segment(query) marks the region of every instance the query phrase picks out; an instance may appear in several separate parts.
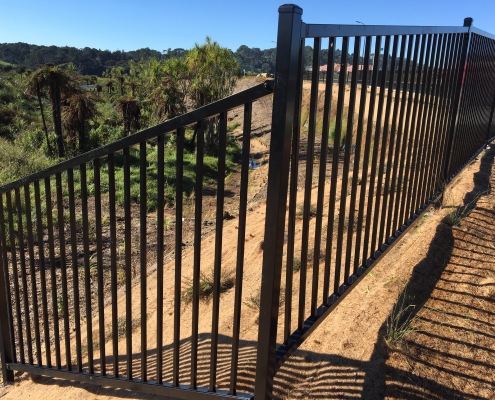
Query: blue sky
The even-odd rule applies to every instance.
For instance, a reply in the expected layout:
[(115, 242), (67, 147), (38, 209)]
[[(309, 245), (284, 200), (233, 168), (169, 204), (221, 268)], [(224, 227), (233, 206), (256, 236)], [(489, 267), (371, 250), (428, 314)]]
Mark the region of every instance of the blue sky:
[[(113, 50), (133, 50), (146, 47), (160, 51), (170, 48), (191, 48), (196, 43), (203, 43), (207, 34), (223, 46), (236, 50), (242, 44), (263, 49), (275, 47), (278, 13), (278, 8), (284, 1), (266, 0), (229, 1), (207, 0), (86, 0), (82, 1), (64, 0), (2, 0), (0, 7), (0, 43), (25, 42), (29, 44), (86, 47)], [(357, 19), (368, 25), (412, 25), (461, 26), (465, 16), (474, 18), (474, 26), (495, 34), (495, 0), (408, 0), (343, 0), (337, 1), (301, 0), (295, 3), (303, 8), (303, 21), (309, 23), (354, 24)]]

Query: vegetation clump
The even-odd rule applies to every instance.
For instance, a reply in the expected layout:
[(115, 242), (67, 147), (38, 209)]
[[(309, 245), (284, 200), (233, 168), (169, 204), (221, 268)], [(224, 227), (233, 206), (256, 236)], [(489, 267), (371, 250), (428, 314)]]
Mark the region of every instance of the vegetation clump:
[[(80, 74), (76, 65), (70, 62), (59, 66), (48, 62), (32, 72), (26, 68), (0, 68), (0, 137), (3, 141), (2, 146), (7, 149), (14, 146), (19, 149), (0, 161), (0, 186), (35, 171), (30, 168), (14, 167), (27, 159), (34, 160), (33, 165), (43, 167), (91, 150), (164, 121), (232, 94), (240, 69), (232, 52), (207, 37), (204, 44), (196, 44), (193, 49), (174, 54), (169, 57), (146, 57), (137, 61), (132, 59), (104, 71), (101, 77), (92, 75), (84, 76)], [(208, 154), (216, 156), (215, 146), (217, 142), (218, 120), (213, 118), (209, 123), (206, 150)], [(195, 153), (195, 134), (188, 139), (187, 147), (191, 153)], [(168, 135), (167, 139), (172, 146), (173, 135)]]
[[(210, 299), (213, 294), (215, 284), (214, 275), (214, 271), (213, 269), (208, 273), (201, 273), (198, 285), (198, 291), (200, 300), (207, 301)], [(221, 270), (219, 292), (223, 293), (235, 286), (235, 270), (232, 269)], [(185, 288), (181, 294), (181, 299), (185, 304), (189, 304), (193, 301), (194, 291), (194, 284), (192, 280), (189, 280)]]
[(386, 331), (385, 340), (387, 344), (393, 347), (397, 347), (401, 346), (408, 335), (419, 330), (416, 324), (418, 316), (417, 315), (417, 306), (412, 303), (412, 297), (407, 294), (407, 286), (404, 286), (404, 288), (400, 294), (386, 322)]

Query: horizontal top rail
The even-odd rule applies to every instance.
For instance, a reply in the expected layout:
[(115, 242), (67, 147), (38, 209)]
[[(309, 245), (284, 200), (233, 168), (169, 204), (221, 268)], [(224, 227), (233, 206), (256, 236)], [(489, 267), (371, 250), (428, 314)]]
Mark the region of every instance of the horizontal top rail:
[(482, 30), (475, 27), (471, 27), (471, 33), (474, 33), (479, 35), (484, 36), (490, 39), (495, 40), (495, 35)]
[[(404, 26), (382, 25), (351, 25), (329, 24), (307, 24), (303, 23), (301, 29), (301, 38), (329, 37), (342, 37), (365, 36), (405, 35), (420, 34), (437, 34), (460, 33), (469, 33), (469, 27), (459, 26), (450, 27), (448, 26)], [(486, 36), (493, 36), (480, 30), (476, 29), (476, 33), (482, 34)]]
[(273, 92), (273, 80), (267, 80), (267, 81), (225, 98), (169, 120), (93, 150), (29, 175), (0, 187), (0, 195), (12, 190), (53, 175), (92, 161), (110, 154), (138, 144), (144, 141), (152, 139), (160, 135), (195, 123), (204, 119), (216, 116), (222, 112), (238, 107), (256, 100)]

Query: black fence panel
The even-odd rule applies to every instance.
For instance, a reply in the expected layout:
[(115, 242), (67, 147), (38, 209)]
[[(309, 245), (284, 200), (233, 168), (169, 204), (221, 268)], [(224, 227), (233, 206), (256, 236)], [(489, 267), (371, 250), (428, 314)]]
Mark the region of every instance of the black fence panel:
[[(15, 370), (181, 398), (272, 398), (274, 374), (302, 342), (379, 261), (470, 159), (495, 137), (495, 37), (473, 28), (468, 18), (463, 27), (420, 27), (304, 24), (300, 7), (286, 4), (279, 9), (276, 81), (271, 80), (196, 110), (0, 187), (0, 347), (4, 382), (13, 382)], [(245, 281), (250, 181), (253, 102), (273, 93), (273, 101), (266, 206), (261, 274), (256, 274), (260, 285), (258, 341), (252, 340), (247, 351), (242, 337), (246, 294)], [(228, 112), (234, 109), (242, 115), (242, 153), (237, 161), (239, 193), (233, 195), (224, 179), (228, 171)], [(237, 202), (235, 239), (226, 238), (226, 204)], [(231, 271), (232, 306), (226, 311), (221, 298), (224, 273)], [(304, 48), (308, 43), (313, 49), (311, 71), (305, 71)], [(212, 302), (202, 302), (204, 280), (209, 280)], [(329, 51), (326, 65), (320, 66), (324, 49)], [(244, 360), (253, 359), (246, 379)], [(236, 253), (228, 266), (225, 252)], [(150, 293), (156, 294), (156, 302), (148, 299)], [(221, 324), (228, 313), (229, 324)], [(228, 335), (221, 332), (228, 325)]]
[[(9, 184), (0, 188), (0, 286), (4, 295), (0, 296), (2, 337), (2, 362), (4, 382), (11, 382), (15, 370), (124, 388), (180, 398), (214, 397), (245, 398), (253, 395), (238, 393), (251, 389), (239, 383), (237, 372), (244, 350), (239, 344), (243, 286), (244, 238), (246, 234), (247, 193), (250, 182), (250, 146), (252, 103), (274, 92), (270, 80), (242, 92)], [(230, 317), (236, 321), (231, 329), (232, 339), (219, 336), (220, 282), (226, 268), (222, 263), (223, 253), (224, 207), (226, 200), (225, 178), (227, 171), (227, 115), (232, 109), (245, 115), (241, 136), (244, 146), (239, 168), (241, 172), (237, 254), (237, 268), (232, 279), (236, 298)], [(216, 197), (216, 223), (212, 233), (215, 237), (211, 303), (199, 302), (204, 278), (210, 265), (203, 265), (201, 243), (204, 231), (203, 192), (207, 180)], [(194, 264), (191, 270), (181, 264), (185, 239), (194, 241)], [(168, 235), (168, 245), (175, 249), (174, 262), (165, 259), (165, 231), (171, 231), (171, 225), (175, 227), (175, 235)], [(211, 332), (199, 331), (198, 323), (207, 309), (211, 309)], [(195, 164), (195, 178), (185, 173), (185, 162)], [(216, 176), (204, 165), (211, 162), (215, 153)], [(192, 320), (192, 332), (185, 332), (180, 326)], [(174, 202), (175, 222), (171, 222), (170, 201)], [(194, 217), (185, 220), (185, 205)], [(156, 292), (156, 303), (147, 299), (152, 292)], [(164, 276), (172, 268), (174, 277)], [(169, 182), (164, 179), (173, 180), (173, 191)]]
[(462, 79), (462, 90), (458, 114), (458, 120), (455, 133), (448, 176), (457, 173), (485, 142), (494, 136), (493, 113), (495, 98), (495, 40), (473, 33), (470, 39), (469, 52)]
[[(407, 230), (421, 213), (425, 211), (457, 172), (493, 137), (495, 41), (491, 35), (478, 31), (472, 33), (469, 19), (463, 27), (420, 27), (325, 25), (302, 24), (298, 38), (298, 27), (302, 10), (294, 6), (282, 6), (280, 10), (279, 32), (300, 48), (288, 47), (277, 63), (275, 94), (280, 90), (286, 96), (279, 105), (275, 96), (274, 107), (291, 107), (287, 114), (274, 114), (272, 126), (272, 143), (279, 142), (285, 146), (272, 146), (270, 154), (282, 168), (268, 185), (267, 215), (278, 215), (278, 221), (267, 221), (265, 239), (270, 235), (274, 254), (265, 251), (262, 281), (267, 282), (260, 315), (267, 317), (259, 333), (258, 366), (268, 377), (263, 382), (258, 371), (256, 396), (269, 398), (274, 374), (303, 341)], [(309, 44), (313, 49), (311, 68), (304, 70), (303, 48)], [(320, 49), (328, 49), (327, 65), (320, 65)], [(275, 343), (281, 343), (275, 353), (277, 365), (271, 368)], [(295, 92), (280, 86), (295, 81)], [(281, 281), (287, 285), (280, 298)], [(292, 132), (292, 144), (289, 149), (288, 132)], [(279, 305), (282, 300), (285, 308), (279, 314)]]

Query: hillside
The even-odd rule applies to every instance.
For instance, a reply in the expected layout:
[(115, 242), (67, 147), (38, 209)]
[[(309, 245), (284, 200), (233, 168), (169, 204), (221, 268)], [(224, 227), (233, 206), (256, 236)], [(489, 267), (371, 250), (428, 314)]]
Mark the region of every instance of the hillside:
[[(441, 202), (421, 218), (408, 233), (345, 299), (280, 370), (275, 379), (276, 399), (317, 399), (362, 397), (371, 399), (394, 398), (493, 398), (495, 331), (494, 315), (492, 310), (495, 299), (495, 269), (490, 261), (495, 254), (493, 231), (491, 227), (495, 223), (494, 196), (487, 191), (495, 182), (495, 148), (492, 147), (469, 165), (452, 183)], [(246, 280), (242, 332), (243, 350), (240, 389), (247, 391), (253, 381), (253, 366), (257, 335), (257, 311), (248, 306), (259, 284), (262, 248), (262, 231), (265, 215), (263, 195), (267, 168), (266, 161), (270, 134), (269, 129), (271, 97), (267, 97), (253, 106), (253, 138), (251, 152), (261, 165), (259, 169), (252, 171), (246, 247)], [(156, 399), (160, 397), (24, 374), (17, 377), (17, 383), (0, 391), (4, 399), (22, 398), (83, 399), (89, 397), (99, 399), (125, 398)], [(412, 324), (406, 327), (404, 341), (393, 344), (384, 339), (402, 297), (414, 310)], [(229, 244), (234, 243), (237, 235), (236, 219), (226, 222), (224, 236)], [(211, 321), (211, 311), (207, 304), (202, 304), (201, 332), (209, 332)], [(212, 261), (213, 235), (205, 234), (202, 245), (206, 261)], [(200, 365), (205, 368), (208, 358), (208, 338), (204, 336), (200, 344)], [(220, 333), (224, 338), (231, 330), (231, 319), (225, 318), (220, 321)], [(232, 309), (233, 292), (222, 295), (221, 309)], [(187, 241), (183, 262), (186, 267), (192, 263), (193, 249)], [(220, 387), (227, 382), (229, 363), (222, 361)], [(460, 224), (453, 227), (446, 223), (448, 215), (458, 217)], [(252, 78), (240, 81), (237, 91), (257, 81)], [(226, 266), (233, 263), (234, 252), (227, 251), (224, 261)], [(234, 174), (226, 182), (233, 191), (238, 177)], [(148, 301), (154, 303), (155, 288), (150, 284)], [(233, 121), (242, 120), (235, 109), (232, 113)], [(173, 262), (166, 265), (167, 274), (173, 272)], [(224, 341), (220, 345), (228, 349), (231, 343)], [(205, 217), (212, 220), (213, 216), (207, 209)], [(150, 283), (155, 273), (150, 265)], [(165, 325), (165, 331), (172, 329), (172, 323)], [(190, 330), (187, 324), (183, 326), (187, 336)], [(204, 200), (213, 204), (213, 195)], [(151, 320), (156, 310), (149, 308)], [(156, 339), (150, 332), (150, 344)], [(234, 135), (238, 137), (239, 130), (234, 130)]]
[[(160, 51), (144, 48), (132, 51), (119, 50), (115, 51), (104, 50), (86, 47), (81, 49), (73, 47), (45, 46), (23, 43), (0, 43), (0, 60), (16, 65), (21, 65), (34, 70), (41, 64), (52, 63), (56, 65), (73, 63), (82, 75), (93, 75), (100, 76), (108, 69), (115, 67), (122, 67), (125, 72), (129, 71), (129, 61), (137, 62), (153, 58), (163, 61), (172, 58), (183, 57), (186, 50), (178, 48)], [(233, 54), (238, 61), (242, 73), (259, 73), (264, 72), (274, 73), (276, 48), (262, 50), (242, 45)], [(9, 65), (0, 63), (0, 65)]]

